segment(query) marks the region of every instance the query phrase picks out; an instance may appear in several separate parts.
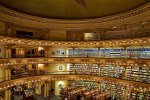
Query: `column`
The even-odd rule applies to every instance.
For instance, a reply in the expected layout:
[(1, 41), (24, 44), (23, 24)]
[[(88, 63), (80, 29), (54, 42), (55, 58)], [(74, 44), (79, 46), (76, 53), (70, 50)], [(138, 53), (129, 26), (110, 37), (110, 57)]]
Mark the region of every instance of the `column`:
[(9, 67), (8, 72), (8, 80), (11, 80), (11, 69)]
[(141, 58), (140, 48), (139, 46), (138, 51), (139, 54), (138, 58)]
[(76, 83), (75, 80), (71, 82), (74, 82), (72, 83), (72, 87), (76, 87)]
[(44, 97), (48, 97), (49, 95), (49, 89), (50, 85), (49, 87), (49, 82), (45, 82), (44, 85)]
[(36, 94), (41, 94), (41, 86), (42, 86), (41, 82), (37, 82), (39, 83), (36, 83), (36, 91), (35, 89)]
[(45, 57), (49, 57), (49, 48), (47, 47), (45, 47)]
[(104, 59), (106, 56), (106, 48), (104, 48)]
[(101, 82), (98, 82), (98, 88), (100, 91), (101, 87)]
[(6, 68), (5, 71), (5, 80), (11, 80), (11, 69), (10, 68)]
[(126, 68), (127, 70), (127, 65), (124, 66), (125, 70), (123, 77), (125, 79), (127, 79), (127, 72)]
[(47, 90), (47, 86), (45, 82), (44, 84), (44, 97), (47, 97), (47, 92), (46, 94)]
[(8, 80), (8, 72), (6, 67), (5, 72), (5, 80)]
[(132, 89), (134, 88), (129, 88), (128, 92), (130, 95), (128, 99), (130, 100), (132, 95)]
[(11, 90), (9, 89), (7, 90), (5, 90), (5, 100), (11, 100)]
[(7, 80), (6, 79), (6, 68), (3, 66), (1, 66), (0, 69), (0, 82)]
[(71, 56), (75, 57), (75, 47), (73, 47), (73, 55)]
[(100, 76), (100, 64), (98, 64), (98, 76)]
[(127, 55), (127, 47), (124, 47), (125, 57), (125, 58), (129, 57)]
[(101, 55), (100, 49), (99, 47), (98, 50), (98, 58), (100, 58), (100, 53)]
[(27, 86), (29, 89), (32, 88), (32, 82), (28, 82), (27, 85)]
[(127, 88), (126, 88), (124, 96), (124, 100), (127, 100), (128, 92)]
[(11, 58), (11, 48), (6, 48), (6, 58)]
[(112, 87), (112, 83), (109, 83), (110, 87), (110, 95), (112, 98), (113, 91)]
[(74, 62), (72, 65), (72, 72), (70, 73), (76, 74), (76, 70)]
[(47, 83), (47, 89), (46, 92), (47, 90), (46, 94), (48, 98), (49, 95), (50, 83)]

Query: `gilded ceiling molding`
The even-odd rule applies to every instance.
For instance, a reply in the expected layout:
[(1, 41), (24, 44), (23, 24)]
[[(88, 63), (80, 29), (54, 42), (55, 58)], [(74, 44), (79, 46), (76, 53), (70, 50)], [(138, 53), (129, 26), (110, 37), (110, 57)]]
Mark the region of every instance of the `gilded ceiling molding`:
[(146, 83), (135, 82), (126, 80), (112, 78), (106, 77), (93, 76), (85, 75), (63, 75), (59, 74), (61, 75), (49, 75), (39, 76), (35, 76), (23, 78), (13, 80), (2, 82), (0, 84), (0, 91), (3, 91), (9, 88), (17, 85), (21, 85), (29, 83), (35, 83), (40, 81), (44, 81), (45, 83), (45, 81), (58, 80), (82, 80), (87, 81), (85, 80), (89, 81), (89, 80), (97, 82), (103, 82), (107, 83), (116, 84), (129, 87), (132, 88), (139, 88), (143, 89), (146, 88), (146, 90), (150, 90), (150, 84)]
[(112, 26), (118, 26), (124, 24), (130, 24), (136, 22), (148, 20), (150, 20), (149, 15), (150, 17), (150, 3), (148, 3), (142, 6), (127, 12), (122, 13), (111, 16), (104, 17), (100, 18), (90, 19), (73, 20), (51, 19), (34, 16), (29, 15), (14, 11), (14, 10), (9, 9), (2, 6), (0, 6), (0, 20), (7, 22), (11, 22), (15, 24), (25, 26), (37, 28), (43, 28), (58, 29), (75, 28), (104, 28)]
[(54, 57), (56, 58), (52, 57), (49, 57), (45, 58), (11, 58), (3, 59), (5, 58), (0, 59), (0, 67), (6, 66), (11, 67), (12, 65), (16, 65), (33, 64), (43, 64), (60, 63), (64, 63), (69, 64), (67, 63), (80, 64), (91, 64), (95, 63), (93, 64), (106, 65), (111, 65), (128, 66), (137, 66), (146, 67), (150, 67), (150, 59), (136, 59), (130, 58), (132, 59), (128, 58), (130, 59), (122, 58), (96, 58), (90, 57), (92, 58), (88, 57)]
[(63, 46), (68, 47), (78, 47), (80, 48), (85, 47), (89, 47), (93, 48), (94, 47), (98, 48), (102, 47), (100, 48), (107, 47), (122, 47), (139, 46), (149, 46), (150, 42), (150, 37), (135, 38), (131, 39), (121, 39), (100, 41), (50, 41), (42, 40), (26, 39), (17, 38), (5, 36), (0, 36), (0, 43), (4, 44), (15, 45), (37, 46), (44, 46), (42, 47), (50, 46), (61, 47), (59, 46), (65, 47)]

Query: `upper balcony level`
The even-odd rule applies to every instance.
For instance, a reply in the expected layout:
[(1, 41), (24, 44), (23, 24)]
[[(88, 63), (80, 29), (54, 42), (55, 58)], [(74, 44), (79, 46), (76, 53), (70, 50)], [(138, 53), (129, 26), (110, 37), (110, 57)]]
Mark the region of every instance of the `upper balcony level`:
[(74, 41), (75, 42), (55, 41), (50, 41), (38, 40), (24, 39), (8, 37), (4, 36), (0, 36), (1, 40), (0, 43), (2, 44), (1, 47), (1, 53), (1, 58), (25, 58), (44, 57), (77, 57), (90, 58), (88, 57), (97, 58), (130, 58), (139, 59), (137, 58), (145, 59), (149, 59), (150, 57), (150, 46), (149, 48), (150, 38), (148, 37), (143, 38), (127, 39), (114, 40), (100, 41), (85, 41), (80, 42)]

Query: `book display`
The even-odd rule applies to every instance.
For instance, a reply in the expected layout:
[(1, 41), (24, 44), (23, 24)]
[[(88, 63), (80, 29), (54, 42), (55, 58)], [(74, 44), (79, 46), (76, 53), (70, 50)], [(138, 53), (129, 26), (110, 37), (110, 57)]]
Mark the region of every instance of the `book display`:
[(129, 80), (135, 81), (142, 82), (150, 83), (150, 73), (149, 75), (150, 71), (150, 68), (148, 67), (141, 67), (135, 66), (137, 67), (130, 66), (129, 65), (126, 69), (127, 74), (126, 79)]
[(82, 87), (90, 89), (93, 88), (98, 88), (98, 83), (93, 81), (84, 81), (78, 80), (76, 81), (68, 81), (68, 86), (71, 87)]
[(75, 83), (76, 87), (80, 87), (93, 88), (97, 88), (98, 84), (97, 86), (98, 83), (91, 81), (76, 81)]
[(140, 51), (140, 58), (150, 58), (150, 48), (141, 48)]
[[(148, 89), (148, 91), (141, 88), (134, 88), (126, 86), (120, 85), (122, 84), (117, 84), (106, 82), (101, 82), (99, 83), (100, 87), (98, 88), (99, 87), (95, 88), (79, 87), (68, 87), (67, 89), (63, 89), (61, 94), (66, 94), (62, 96), (65, 96), (66, 98), (71, 97), (75, 94), (72, 93), (77, 93), (78, 89), (80, 92), (80, 89), (84, 89), (85, 90), (79, 93), (78, 94), (85, 99), (82, 100), (149, 100), (150, 96), (150, 92)], [(66, 99), (68, 100), (77, 100), (72, 98), (73, 99)], [(73, 83), (73, 81), (69, 81), (72, 83)], [(77, 83), (76, 80), (75, 83)], [(75, 90), (76, 92), (73, 91)], [(64, 100), (65, 100), (65, 99), (61, 99)], [(98, 84), (97, 85), (98, 87)]]
[[(73, 50), (73, 48), (69, 48), (68, 50), (68, 54), (69, 56), (73, 55), (73, 52), (74, 52), (75, 55), (73, 56), (78, 57), (98, 57), (99, 52), (100, 53), (100, 57), (111, 58), (124, 58), (125, 56), (125, 52), (126, 52), (124, 48), (100, 48), (100, 52), (98, 49), (99, 48), (75, 48), (74, 51)], [(130, 58), (150, 58), (150, 48), (148, 47), (136, 47), (134, 48), (127, 48), (127, 57)]]
[(87, 64), (75, 64), (73, 68), (73, 65), (71, 64), (70, 63), (69, 68), (71, 72), (74, 71), (75, 71), (76, 74), (89, 74), (88, 69), (88, 68)]
[(108, 48), (101, 48), (100, 51), (100, 57), (113, 58), (118, 58), (125, 57), (125, 50), (121, 48), (120, 49), (114, 48), (116, 49)]
[(110, 65), (103, 65), (101, 66), (100, 67), (100, 76), (104, 76), (118, 78), (123, 78), (124, 72), (125, 72), (125, 68), (120, 66)]
[(77, 48), (76, 47), (73, 52), (73, 50), (72, 48), (69, 48), (68, 51), (69, 56), (73, 55), (73, 53), (74, 51), (74, 54), (75, 57), (98, 57), (98, 48)]
[(70, 72), (75, 71), (76, 74), (87, 74), (94, 75), (98, 75), (98, 65), (96, 64), (75, 64), (73, 68), (73, 65), (71, 64), (70, 63), (69, 68)]
[(149, 47), (145, 47), (141, 48), (135, 47), (137, 48), (128, 48), (127, 51), (127, 57), (132, 58), (150, 58), (150, 48)]
[[(106, 92), (106, 89), (108, 94), (109, 92), (109, 97), (113, 98), (114, 99), (120, 100), (124, 100), (125, 96), (125, 91), (127, 90), (128, 92), (128, 89), (124, 86), (117, 84), (113, 84), (101, 82), (100, 85), (101, 92)], [(127, 95), (127, 98), (130, 98), (130, 95)]]
[(81, 95), (85, 90), (86, 92), (86, 88), (69, 88), (67, 89), (62, 89), (61, 92), (60, 90), (61, 100), (78, 100), (79, 99), (80, 100), (81, 99)]
[(68, 48), (68, 57), (73, 57), (73, 48)]
[(138, 90), (133, 90), (131, 94), (131, 100), (149, 100), (150, 98), (150, 91), (141, 91), (140, 89)]
[(89, 66), (88, 70), (89, 69), (90, 76), (91, 75), (98, 75), (98, 65), (96, 64), (89, 64), (88, 68)]
[(80, 88), (67, 88), (69, 89), (64, 89), (60, 92), (61, 96), (61, 100), (105, 100), (109, 98), (108, 94), (110, 94), (106, 91), (107, 92), (100, 92), (100, 89), (94, 89)]

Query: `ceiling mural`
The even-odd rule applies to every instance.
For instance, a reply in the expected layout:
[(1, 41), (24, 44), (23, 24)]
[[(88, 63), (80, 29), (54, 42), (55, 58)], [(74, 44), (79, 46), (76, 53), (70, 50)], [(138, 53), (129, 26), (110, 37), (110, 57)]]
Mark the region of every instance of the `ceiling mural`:
[(77, 19), (94, 18), (98, 18), (102, 17), (109, 16), (120, 13), (128, 11), (143, 5), (149, 2), (150, 2), (150, 0), (0, 0), (0, 4), (11, 9), (24, 13), (31, 15), (32, 15), (49, 18), (60, 19)]

